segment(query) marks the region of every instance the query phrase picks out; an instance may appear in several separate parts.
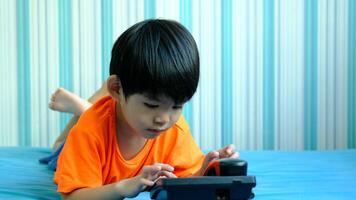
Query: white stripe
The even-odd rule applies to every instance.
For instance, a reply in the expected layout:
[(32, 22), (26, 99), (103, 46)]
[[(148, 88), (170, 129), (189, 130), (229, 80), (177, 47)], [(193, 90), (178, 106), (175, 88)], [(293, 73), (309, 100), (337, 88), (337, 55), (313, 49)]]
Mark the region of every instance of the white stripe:
[[(94, 47), (94, 43), (93, 41), (97, 40), (101, 40), (101, 38), (94, 38), (95, 27), (96, 28), (94, 23), (90, 23), (95, 21), (94, 16), (99, 14), (93, 14), (94, 10), (95, 11), (93, 2), (90, 3), (84, 0), (82, 0), (79, 5), (81, 14), (80, 19), (80, 56), (81, 62), (79, 79), (81, 91), (80, 95), (84, 98), (89, 98), (94, 92), (96, 88), (95, 80), (95, 74), (97, 73), (95, 69), (95, 56), (96, 58)], [(78, 81), (76, 78), (74, 81)]]
[(295, 41), (295, 28), (294, 30), (295, 24), (295, 1), (290, 1), (289, 5), (286, 5), (288, 13), (290, 13), (290, 17), (287, 19), (289, 20), (286, 37), (288, 37), (287, 43), (289, 47), (285, 49), (288, 54), (286, 65), (286, 69), (287, 76), (289, 80), (285, 82), (288, 88), (288, 95), (286, 98), (286, 112), (289, 119), (289, 125), (286, 129), (285, 135), (289, 133), (289, 137), (286, 137), (288, 145), (287, 149), (291, 149), (294, 148), (295, 140), (296, 139), (295, 132), (295, 120), (296, 122), (295, 115), (296, 110), (295, 107), (295, 97), (296, 99), (295, 92), (295, 59), (296, 55), (295, 48), (296, 48)]
[(274, 131), (275, 129), (274, 138), (274, 148), (278, 150), (281, 146), (280, 137), (281, 137), (280, 132), (280, 126), (281, 124), (279, 118), (280, 120), (280, 94), (279, 96), (280, 90), (280, 60), (279, 62), (280, 54), (280, 29), (279, 31), (280, 23), (280, 5), (279, 1), (275, 1), (274, 9), (275, 13), (274, 26), (274, 30), (275, 34), (274, 39), (274, 69), (275, 67), (274, 74), (274, 93), (275, 91), (274, 100)]
[(256, 123), (255, 136), (255, 144), (253, 149), (262, 149), (263, 141), (262, 133), (263, 127), (263, 106), (262, 108), (263, 102), (263, 3), (257, 0), (255, 0), (256, 12), (255, 10), (256, 18), (256, 49), (256, 68), (257, 66), (256, 73), (256, 95), (257, 93), (256, 100), (256, 114), (255, 119)]
[[(1, 72), (0, 79), (0, 88), (8, 98), (0, 98), (0, 118), (1, 116), (0, 129), (4, 132), (0, 136), (0, 144), (1, 146), (5, 145), (9, 145), (11, 143), (7, 139), (10, 135), (5, 133), (10, 132), (8, 125), (5, 115), (5, 113), (9, 113), (7, 109), (6, 99), (11, 99), (11, 93), (7, 89), (10, 84), (10, 80), (7, 77), (7, 73), (11, 76), (11, 71), (7, 72), (6, 68), (16, 68), (16, 65), (12, 67), (9, 64), (10, 60), (7, 58), (11, 58), (7, 54), (5, 47), (9, 46), (7, 42), (9, 42), (8, 37), (9, 37), (9, 33), (5, 31), (0, 31), (0, 60), (3, 62), (0, 62), (0, 74)], [(11, 19), (8, 12), (9, 8), (8, 7), (9, 1), (0, 1), (0, 27), (4, 27), (6, 31), (8, 25), (7, 19)], [(16, 126), (18, 124), (13, 124)], [(17, 79), (12, 79), (15, 80)]]
[(280, 54), (281, 58), (281, 69), (280, 67), (281, 73), (281, 112), (280, 116), (281, 122), (281, 139), (282, 143), (281, 145), (281, 149), (287, 149), (288, 145), (288, 139), (285, 134), (290, 134), (286, 128), (290, 127), (290, 119), (288, 115), (288, 109), (286, 105), (288, 101), (287, 97), (289, 96), (288, 91), (288, 70), (284, 69), (290, 66), (288, 66), (288, 53), (284, 52), (289, 48), (288, 42), (287, 35), (289, 27), (288, 26), (289, 23), (287, 18), (283, 17), (282, 16), (286, 16), (287, 13), (289, 13), (288, 7), (286, 6), (284, 2), (280, 2), (281, 11), (281, 30), (280, 34), (281, 40), (281, 50)]
[[(284, 96), (282, 96), (283, 100), (283, 120), (284, 128), (282, 133), (285, 141), (285, 145), (284, 149), (289, 149), (290, 145), (290, 137), (292, 137), (292, 132), (289, 130), (292, 125), (293, 122), (292, 122), (290, 110), (292, 109), (289, 104), (290, 103), (290, 99), (292, 95), (291, 92), (291, 86), (290, 88), (291, 81), (290, 72), (292, 68), (290, 60), (291, 55), (291, 48), (290, 50), (291, 44), (291, 40), (290, 36), (291, 32), (291, 17), (287, 18), (285, 18), (284, 23), (284, 30), (282, 34), (284, 38), (283, 48), (281, 52), (281, 56), (284, 57), (282, 65), (284, 75), (283, 80), (282, 86), (284, 89)], [(283, 2), (283, 9), (285, 13), (286, 14), (291, 12), (290, 7), (286, 2)]]
[(241, 2), (232, 1), (232, 10), (236, 11), (232, 13), (232, 67), (232, 72), (235, 78), (232, 79), (232, 96), (233, 100), (232, 109), (232, 116), (233, 120), (232, 127), (233, 134), (231, 139), (238, 149), (246, 149), (243, 145), (242, 137), (244, 132), (242, 129), (243, 125), (242, 107), (242, 100), (243, 96), (241, 93), (243, 86), (241, 74), (244, 67), (244, 63), (242, 63), (243, 56), (241, 55), (246, 51), (242, 51), (244, 43), (243, 44), (244, 39), (243, 36), (245, 32), (243, 28), (245, 23), (246, 18), (245, 9), (245, 1), (239, 1)]
[[(114, 1), (112, 2), (113, 6), (113, 11), (112, 9), (113, 17), (113, 41), (116, 41), (119, 36), (127, 29), (137, 21), (136, 16), (135, 14), (132, 20), (127, 16), (130, 16), (130, 12), (129, 7), (134, 7), (128, 4), (132, 4), (132, 1), (127, 0), (123, 0), (121, 1)], [(144, 13), (144, 5), (143, 7), (144, 2), (142, 0), (140, 3), (139, 9), (142, 9), (141, 12)], [(142, 17), (143, 20), (144, 16), (143, 14), (138, 16)]]
[(73, 0), (72, 3), (72, 54), (72, 67), (73, 73), (71, 78), (73, 78), (73, 92), (78, 95), (82, 94), (81, 93), (81, 90), (79, 81), (81, 77), (81, 76), (85, 76), (85, 74), (81, 75), (80, 72), (80, 65), (81, 67), (80, 58), (80, 37), (79, 33), (80, 27), (79, 14), (79, 0)]
[[(7, 91), (5, 86), (8, 80), (6, 79), (5, 72), (5, 66), (9, 65), (8, 64), (8, 61), (5, 54), (6, 53), (5, 48), (4, 49), (6, 43), (8, 32), (2, 31), (0, 33), (0, 60), (2, 60), (2, 62), (0, 62), (0, 91), (4, 91), (4, 95), (7, 95)], [(6, 22), (9, 17), (7, 12), (8, 8), (7, 6), (8, 2), (6, 1), (0, 1), (0, 27), (8, 28), (6, 26)], [(8, 127), (6, 126), (6, 122), (5, 120), (1, 120), (0, 123), (0, 129), (5, 133), (0, 135), (0, 145), (2, 146), (7, 144), (6, 139), (8, 135), (9, 134), (4, 134), (8, 131)], [(0, 98), (0, 115), (1, 119), (4, 119), (5, 119), (5, 104), (6, 98)]]
[[(192, 119), (192, 123), (191, 127), (192, 133), (199, 146), (201, 146), (201, 133), (200, 124), (200, 119), (201, 115), (200, 110), (200, 102), (201, 81), (198, 86), (197, 90), (191, 101), (192, 101), (192, 114), (193, 112)], [(194, 37), (200, 52), (201, 54), (200, 37), (200, 1), (192, 1), (192, 33)], [(202, 57), (199, 59), (202, 60)]]
[(38, 101), (36, 104), (38, 105), (37, 116), (38, 122), (32, 121), (30, 125), (38, 124), (38, 129), (33, 131), (38, 133), (38, 137), (36, 142), (38, 146), (45, 146), (47, 139), (47, 123), (43, 123), (43, 121), (48, 119), (47, 114), (47, 97), (46, 93), (47, 89), (47, 71), (48, 67), (46, 61), (47, 57), (46, 40), (47, 35), (46, 34), (46, 18), (45, 11), (46, 8), (44, 3), (38, 3), (38, 23), (39, 31), (38, 38), (39, 44), (38, 55), (39, 59), (38, 74), (39, 79), (38, 82)]
[(137, 21), (143, 21), (144, 19), (144, 0), (136, 0), (136, 8), (137, 6), (136, 13), (136, 17)]
[(179, 0), (169, 0), (171, 1), (163, 0), (156, 0), (156, 18), (170, 19), (178, 21), (179, 19)]
[[(201, 62), (201, 68), (200, 83), (201, 81), (200, 90), (200, 122), (201, 142), (201, 146), (203, 149), (206, 148), (207, 138), (208, 133), (206, 133), (207, 129), (206, 130), (207, 125), (205, 123), (207, 120), (206, 111), (208, 108), (207, 103), (208, 101), (206, 93), (208, 81), (206, 79), (205, 81), (208, 71), (206, 71), (208, 67), (208, 65), (207, 67), (202, 59)], [(206, 61), (210, 58), (208, 51), (207, 47), (206, 47), (209, 43), (206, 38), (210, 38), (210, 34), (208, 32), (207, 34), (206, 21), (206, 11), (208, 8), (209, 10), (207, 1), (204, 1), (204, 4), (201, 0), (200, 5), (200, 27), (201, 33), (200, 38), (202, 42), (200, 44), (201, 49), (200, 50), (200, 55), (206, 59), (205, 61)]]
[(39, 146), (40, 129), (39, 116), (39, 83), (40, 79), (39, 74), (39, 67), (40, 63), (39, 58), (39, 48), (40, 50), (39, 41), (39, 34), (40, 34), (38, 22), (39, 21), (38, 16), (39, 11), (38, 6), (38, 0), (33, 0), (29, 6), (30, 7), (29, 16), (30, 20), (29, 21), (30, 31), (29, 29), (30, 39), (30, 67), (31, 65), (30, 74), (30, 87), (31, 95), (30, 97), (32, 106), (30, 106), (31, 112), (31, 144), (34, 146)]
[(214, 58), (214, 65), (213, 63), (214, 74), (212, 74), (213, 79), (210, 81), (211, 85), (211, 88), (215, 88), (214, 102), (213, 103), (214, 108), (213, 111), (214, 113), (212, 121), (216, 123), (207, 122), (213, 124), (214, 124), (213, 135), (214, 145), (209, 148), (212, 149), (217, 149), (221, 147), (222, 134), (221, 129), (222, 131), (222, 126), (221, 105), (221, 99), (222, 95), (221, 86), (221, 81), (216, 81), (217, 77), (221, 77), (221, 67), (216, 67), (221, 65), (221, 9), (221, 3), (218, 1), (214, 1), (214, 12), (215, 14), (214, 19), (215, 31), (213, 30), (211, 31), (215, 34), (213, 39), (214, 43), (213, 51), (214, 50), (212, 57)]
[(297, 100), (296, 105), (296, 123), (297, 121), (295, 133), (297, 137), (296, 138), (297, 143), (294, 149), (303, 150), (304, 148), (304, 131), (303, 133), (304, 127), (304, 41), (304, 34), (304, 1), (296, 1), (297, 5), (298, 12), (296, 18), (297, 22), (296, 31), (296, 40), (297, 49), (296, 47), (297, 53), (296, 61), (297, 73), (296, 80), (297, 84), (296, 89), (296, 96)]
[[(102, 36), (101, 32), (102, 28), (101, 19), (102, 14), (101, 11), (101, 2), (100, 0), (96, 0), (94, 3), (94, 10), (93, 12), (95, 13), (94, 18), (94, 29), (93, 33), (94, 33), (93, 39), (94, 37), (93, 44), (94, 42), (93, 55), (94, 60), (93, 65), (93, 74), (95, 78), (91, 81), (94, 83), (93, 88), (94, 90), (90, 91), (89, 96), (87, 97), (91, 97), (97, 89), (98, 90), (101, 86), (103, 81), (102, 80), (102, 75), (103, 67), (107, 67), (106, 66), (102, 66)], [(109, 74), (109, 71), (104, 73)]]
[(93, 57), (90, 51), (94, 48), (91, 44), (92, 33), (93, 29), (90, 27), (93, 23), (88, 23), (93, 21), (92, 19), (92, 15), (88, 15), (92, 2), (84, 2), (83, 0), (79, 0), (79, 10), (80, 14), (79, 19), (79, 42), (80, 40), (79, 49), (79, 54), (80, 64), (79, 68), (80, 70), (78, 76), (73, 79), (73, 82), (79, 82), (80, 91), (79, 95), (83, 98), (88, 97), (89, 93), (88, 88), (90, 88), (90, 78), (91, 80), (90, 66), (93, 62)]
[(127, 1), (121, 0), (123, 1), (113, 1), (112, 4), (113, 24), (113, 41), (116, 41), (119, 36), (128, 26), (127, 23), (127, 17), (125, 17), (127, 14), (127, 5), (126, 7)]
[(129, 26), (131, 26), (135, 24), (136, 22), (137, 24), (137, 20), (136, 18), (137, 14), (135, 13), (137, 13), (136, 6), (136, 1), (128, 1), (128, 5), (127, 3), (128, 9), (128, 13), (127, 18), (128, 16), (128, 22)]
[[(201, 41), (202, 39), (201, 47), (200, 56), (206, 58), (200, 61), (201, 68), (200, 69), (200, 81), (201, 97), (200, 101), (201, 111), (200, 123), (205, 125), (200, 127), (200, 131), (202, 134), (200, 139), (202, 143), (201, 148), (206, 149), (210, 145), (208, 140), (210, 139), (208, 137), (211, 133), (211, 124), (206, 123), (209, 121), (208, 117), (205, 112), (208, 110), (208, 112), (212, 113), (209, 107), (209, 102), (210, 100), (208, 95), (209, 91), (208, 84), (209, 86), (209, 78), (210, 80), (209, 73), (208, 69), (210, 68), (209, 63), (211, 63), (211, 56), (209, 50), (211, 49), (210, 40), (211, 42), (211, 37), (210, 33), (209, 26), (211, 22), (209, 18), (211, 13), (210, 7), (211, 1), (205, 1), (204, 4), (201, 4), (201, 20), (201, 30), (204, 34), (201, 35)], [(209, 23), (206, 22), (209, 21)]]
[(334, 80), (335, 71), (334, 73), (335, 65), (335, 56), (334, 58), (335, 52), (335, 26), (334, 28), (335, 22), (335, 0), (330, 0), (326, 3), (328, 4), (327, 10), (328, 14), (327, 19), (327, 41), (326, 39), (327, 44), (326, 73), (326, 91), (327, 89), (326, 98), (326, 107), (327, 111), (326, 120), (326, 136), (327, 140), (326, 141), (327, 149), (330, 149), (334, 147), (334, 129), (335, 131), (334, 110), (335, 106), (334, 105), (335, 83), (334, 85), (335, 79)]
[(336, 28), (337, 32), (336, 45), (337, 43), (336, 50), (337, 53), (336, 58), (336, 80), (335, 84), (336, 92), (335, 96), (336, 104), (335, 122), (336, 128), (334, 133), (335, 137), (336, 148), (347, 148), (347, 133), (346, 129), (347, 125), (347, 67), (347, 40), (344, 38), (348, 38), (347, 31), (347, 24), (348, 8), (346, 0), (340, 0), (336, 2), (337, 4), (337, 15)]
[(294, 135), (293, 139), (291, 138), (291, 145), (290, 149), (295, 149), (302, 150), (304, 147), (303, 131), (304, 107), (304, 54), (304, 37), (304, 2), (302, 1), (294, 0), (291, 9), (295, 8), (293, 14), (294, 19), (293, 20), (295, 24), (292, 30), (293, 38), (292, 40), (294, 44), (293, 52), (294, 58), (293, 56), (292, 62), (294, 66), (294, 72), (291, 76), (294, 84), (293, 85), (294, 90), (293, 95), (293, 104), (292, 106), (294, 111), (293, 114), (294, 114), (293, 118), (294, 123), (292, 131)]
[(248, 111), (247, 107), (248, 105), (247, 97), (248, 93), (246, 85), (247, 85), (248, 77), (248, 75), (247, 77), (249, 65), (248, 67), (248, 54), (247, 50), (248, 48), (246, 40), (247, 42), (249, 38), (249, 36), (247, 26), (250, 22), (249, 21), (249, 14), (248, 9), (247, 11), (249, 1), (245, 1), (242, 8), (243, 10), (242, 15), (243, 13), (243, 21), (241, 22), (242, 28), (241, 26), (241, 31), (243, 30), (243, 32), (241, 32), (241, 49), (239, 51), (241, 54), (240, 60), (241, 69), (240, 67), (241, 72), (241, 76), (239, 77), (241, 80), (241, 88), (242, 86), (240, 93), (241, 102), (240, 106), (242, 106), (241, 109), (242, 116), (241, 116), (243, 120), (241, 121), (242, 123), (241, 131), (242, 131), (241, 137), (242, 147), (246, 149), (248, 149), (248, 128), (247, 124), (248, 120), (246, 115)]
[[(279, 93), (278, 100), (279, 102), (278, 107), (279, 113), (278, 111), (279, 130), (278, 128), (279, 138), (279, 149), (284, 149), (285, 143), (286, 143), (283, 136), (284, 128), (284, 123), (283, 119), (284, 115), (283, 100), (282, 96), (284, 96), (284, 88), (282, 82), (283, 84), (284, 78), (284, 72), (282, 66), (283, 68), (284, 57), (282, 57), (282, 50), (284, 47), (285, 39), (286, 38), (282, 37), (282, 31), (278, 31), (279, 43), (278, 54), (279, 60), (278, 64), (279, 68), (279, 76), (278, 87)], [(279, 23), (279, 30), (285, 29), (284, 28), (284, 17), (280, 17), (285, 15), (283, 5), (282, 5), (280, 0), (275, 4), (278, 5)]]
[(287, 43), (289, 48), (284, 49), (288, 55), (286, 63), (286, 71), (288, 79), (285, 83), (287, 84), (288, 92), (288, 96), (286, 96), (287, 103), (285, 104), (286, 108), (287, 115), (289, 118), (289, 125), (286, 129), (285, 134), (288, 134), (287, 140), (288, 145), (287, 149), (291, 149), (294, 148), (295, 140), (296, 139), (295, 132), (295, 120), (296, 122), (295, 115), (296, 111), (295, 106), (295, 97), (296, 99), (295, 92), (295, 72), (296, 74), (295, 67), (295, 59), (296, 55), (295, 48), (296, 48), (295, 41), (295, 24), (296, 26), (295, 19), (295, 1), (292, 0), (286, 5), (288, 14), (289, 12), (291, 17), (288, 17), (287, 33), (286, 36), (288, 38)]
[[(6, 81), (8, 81), (4, 75), (5, 74), (4, 70), (6, 65), (8, 65), (8, 61), (5, 56), (5, 48), (2, 48), (5, 46), (5, 42), (7, 38), (7, 33), (9, 32), (1, 31), (0, 34), (0, 60), (2, 60), (2, 62), (0, 62), (0, 91), (3, 91), (5, 96), (8, 93), (5, 89)], [(0, 27), (8, 28), (6, 26), (5, 20), (6, 21), (8, 17), (7, 9), (7, 1), (0, 1)], [(1, 146), (5, 144), (5, 138), (9, 134), (4, 134), (8, 131), (6, 125), (5, 120), (0, 120), (0, 128), (4, 133), (0, 135), (0, 144)], [(0, 98), (0, 119), (5, 119), (4, 115), (5, 111), (4, 102), (5, 102), (5, 98)]]
[(203, 108), (201, 111), (201, 124), (204, 124), (204, 126), (201, 126), (201, 132), (204, 133), (201, 137), (202, 143), (202, 149), (208, 149), (212, 145), (211, 137), (213, 133), (214, 128), (212, 127), (213, 123), (209, 123), (212, 115), (207, 113), (214, 113), (212, 101), (212, 96), (209, 95), (213, 93), (214, 95), (215, 91), (212, 92), (210, 88), (210, 84), (213, 79), (211, 75), (212, 63), (213, 63), (212, 54), (213, 46), (212, 42), (213, 38), (212, 30), (214, 29), (213, 24), (213, 8), (212, 1), (205, 1), (204, 4), (201, 4), (201, 30), (206, 34), (202, 34), (201, 38), (203, 42), (201, 44), (201, 55), (207, 59), (201, 60), (201, 93), (201, 107)]
[(279, 3), (280, 9), (280, 17), (281, 15), (280, 22), (280, 30), (284, 30), (279, 32), (281, 40), (280, 41), (280, 46), (281, 48), (279, 54), (280, 52), (280, 93), (281, 91), (280, 100), (280, 125), (281, 144), (280, 148), (282, 149), (286, 149), (286, 145), (287, 143), (285, 135), (286, 129), (285, 131), (286, 124), (284, 119), (286, 118), (285, 113), (285, 98), (284, 98), (287, 94), (286, 95), (285, 83), (286, 75), (284, 67), (285, 67), (285, 62), (286, 58), (283, 54), (283, 52), (286, 46), (285, 44), (286, 42), (285, 32), (286, 28), (286, 18), (285, 18), (281, 16), (286, 16), (286, 9), (284, 4), (280, 1)]
[[(9, 117), (10, 122), (8, 132), (11, 136), (10, 145), (19, 145), (18, 124), (18, 106), (17, 101), (18, 97), (17, 92), (18, 85), (17, 81), (17, 76), (18, 72), (16, 56), (8, 56), (9, 62), (6, 69), (8, 72), (3, 74), (10, 74), (7, 76), (11, 79), (7, 82), (10, 83), (8, 88), (13, 94), (9, 94), (7, 100), (9, 103), (4, 105), (9, 105), (8, 109), (10, 109), (8, 113), (13, 112), (12, 117)], [(8, 31), (9, 29), (9, 35), (8, 39), (9, 45), (6, 45), (8, 48), (7, 52), (11, 55), (16, 55), (17, 51), (16, 38), (16, 1), (9, 0), (8, 3), (9, 7), (8, 8), (9, 15), (8, 22), (9, 26)]]
[(47, 1), (47, 15), (48, 25), (47, 29), (48, 33), (47, 38), (48, 36), (48, 64), (47, 68), (48, 72), (47, 77), (48, 75), (48, 89), (45, 95), (45, 101), (43, 106), (47, 110), (48, 114), (47, 122), (48, 126), (48, 139), (49, 143), (45, 144), (48, 146), (53, 144), (56, 138), (60, 134), (59, 117), (59, 113), (49, 110), (46, 103), (49, 102), (51, 95), (59, 85), (59, 50), (59, 45), (58, 41), (59, 36), (58, 34), (59, 30), (58, 23), (58, 2), (54, 1)]
[(326, 5), (327, 1), (323, 0), (319, 0), (318, 3), (318, 60), (318, 90), (317, 88), (318, 95), (317, 100), (318, 98), (318, 117), (317, 115), (318, 123), (318, 136), (317, 134), (318, 142), (318, 149), (326, 149), (326, 113), (326, 88), (325, 84), (326, 80), (325, 74), (326, 58), (326, 47), (325, 43), (326, 39), (326, 23), (327, 25), (326, 18), (327, 20), (326, 13)]
[(217, 9), (214, 1), (205, 1), (201, 8), (202, 9), (201, 16), (202, 19), (201, 24), (201, 30), (206, 34), (202, 34), (201, 38), (204, 43), (201, 43), (201, 49), (200, 56), (206, 58), (201, 60), (201, 97), (200, 104), (202, 108), (201, 113), (201, 124), (205, 124), (202, 126), (200, 132), (205, 133), (201, 136), (202, 146), (200, 146), (204, 149), (210, 149), (220, 146), (215, 139), (217, 138), (221, 138), (221, 131), (216, 132), (215, 123), (210, 123), (215, 120), (214, 116), (210, 113), (218, 113), (222, 109), (215, 110), (216, 103), (215, 102), (215, 96), (221, 96), (217, 93), (221, 90), (212, 90), (214, 87), (216, 76), (216, 72), (221, 70), (221, 68), (218, 68), (214, 65), (216, 62), (213, 56), (219, 53), (216, 48), (215, 41), (220, 39), (214, 33), (218, 30), (216, 26)]
[(167, 16), (165, 16), (165, 10), (164, 12), (165, 7), (164, 3), (167, 1), (161, 0), (156, 0), (156, 8), (155, 6), (156, 12), (156, 18), (167, 18)]
[(249, 88), (248, 95), (249, 100), (247, 105), (248, 109), (249, 116), (247, 119), (248, 132), (246, 132), (248, 138), (248, 149), (256, 149), (257, 129), (257, 99), (257, 70), (258, 68), (257, 63), (257, 59), (256, 55), (258, 49), (255, 48), (257, 44), (257, 38), (256, 25), (257, 21), (256, 14), (257, 16), (256, 10), (256, 6), (255, 1), (248, 1), (249, 26), (249, 30), (247, 30), (249, 34), (248, 42), (249, 40), (248, 55), (249, 55), (248, 60), (249, 65), (248, 68), (249, 71), (248, 76), (248, 84)]
[(299, 149), (303, 148), (303, 100), (304, 102), (303, 93), (303, 72), (304, 62), (303, 64), (304, 56), (304, 50), (302, 41), (304, 41), (303, 37), (304, 33), (303, 24), (303, 2), (297, 1), (290, 1), (289, 4), (285, 4), (285, 12), (289, 13), (289, 16), (285, 22), (285, 35), (283, 36), (285, 39), (284, 48), (281, 52), (282, 56), (286, 58), (282, 64), (283, 69), (285, 72), (284, 82), (280, 84), (283, 86), (286, 92), (284, 97), (284, 102), (283, 107), (285, 115), (281, 117), (282, 123), (286, 123), (282, 133), (286, 143), (285, 149)]
[(11, 146), (18, 145), (18, 134), (17, 113), (18, 109), (17, 102), (17, 66), (16, 53), (16, 34), (16, 1), (7, 0), (9, 1), (1, 1), (0, 4), (0, 24), (4, 31), (0, 31), (0, 66), (1, 78), (0, 82), (1, 84), (0, 88), (5, 98), (0, 98), (0, 107), (1, 117), (0, 130), (2, 131), (0, 139), (0, 146), (6, 145), (7, 146)]
[(287, 38), (286, 43), (286, 48), (282, 51), (286, 54), (283, 55), (286, 56), (285, 69), (287, 75), (286, 76), (287, 80), (284, 83), (286, 84), (287, 96), (285, 96), (285, 113), (288, 119), (286, 128), (284, 133), (287, 141), (287, 145), (286, 149), (291, 149), (295, 141), (295, 134), (294, 130), (295, 120), (294, 116), (295, 110), (295, 103), (294, 98), (295, 100), (294, 91), (295, 79), (294, 81), (295, 66), (294, 59), (295, 55), (294, 32), (294, 28), (295, 24), (294, 17), (293, 13), (295, 12), (294, 1), (290, 1), (289, 4), (285, 4), (286, 12), (289, 13), (289, 17), (287, 19), (286, 29), (286, 33), (285, 37)]
[(247, 143), (248, 149), (252, 149), (254, 145), (255, 141), (255, 136), (256, 132), (255, 127), (255, 120), (254, 120), (256, 112), (255, 108), (256, 102), (255, 92), (256, 92), (255, 82), (256, 68), (255, 55), (256, 49), (254, 48), (256, 44), (256, 35), (255, 26), (256, 22), (254, 2), (252, 1), (248, 1), (248, 5), (247, 10), (249, 18), (248, 28), (247, 32), (249, 33), (249, 37), (247, 38), (248, 42), (249, 40), (247, 49), (248, 53), (248, 66), (247, 70), (248, 70), (247, 82), (248, 86), (247, 91), (247, 96), (249, 100), (248, 102), (247, 111), (248, 115), (247, 120), (247, 132), (246, 132), (248, 139)]

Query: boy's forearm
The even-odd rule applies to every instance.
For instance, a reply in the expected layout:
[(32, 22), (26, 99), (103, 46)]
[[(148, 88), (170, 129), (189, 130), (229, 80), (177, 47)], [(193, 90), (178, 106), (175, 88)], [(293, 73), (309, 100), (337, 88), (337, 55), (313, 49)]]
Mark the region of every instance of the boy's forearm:
[(74, 191), (69, 194), (62, 194), (62, 199), (65, 200), (82, 200), (80, 199), (87, 200), (103, 200), (120, 199), (118, 200), (124, 199), (121, 192), (124, 188), (123, 189), (119, 181), (118, 183), (114, 183), (95, 188), (86, 188), (78, 189)]
[(191, 175), (194, 176), (202, 176), (202, 169), (200, 169), (193, 174)]
[(57, 149), (60, 143), (64, 141), (67, 137), (72, 127), (76, 124), (79, 119), (79, 116), (76, 116), (76, 115), (72, 117), (68, 123), (65, 128), (58, 137), (55, 142), (52, 148), (53, 150)]

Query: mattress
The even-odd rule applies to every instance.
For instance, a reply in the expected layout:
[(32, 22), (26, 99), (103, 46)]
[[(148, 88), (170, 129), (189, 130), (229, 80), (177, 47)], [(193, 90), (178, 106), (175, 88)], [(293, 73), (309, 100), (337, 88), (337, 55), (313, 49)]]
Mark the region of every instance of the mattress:
[[(257, 185), (254, 189), (255, 199), (271, 199), (275, 200), (282, 199), (344, 199), (356, 199), (356, 149), (349, 150), (321, 151), (240, 151), (241, 158), (248, 162), (248, 174), (256, 177)], [(18, 147), (0, 147), (0, 199), (60, 199), (60, 195), (56, 191), (56, 186), (53, 182), (53, 172), (49, 167), (38, 162), (39, 158), (49, 155), (52, 151), (48, 148)], [(141, 200), (146, 200), (150, 197), (148, 192), (144, 192), (132, 199)], [(160, 195), (160, 199), (164, 199), (166, 195)]]

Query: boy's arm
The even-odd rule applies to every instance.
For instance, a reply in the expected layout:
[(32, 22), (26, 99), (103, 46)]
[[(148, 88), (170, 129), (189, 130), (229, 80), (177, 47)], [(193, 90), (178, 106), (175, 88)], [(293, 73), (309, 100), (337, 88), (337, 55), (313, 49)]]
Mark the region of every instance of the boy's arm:
[(235, 152), (235, 147), (233, 144), (229, 144), (231, 145), (228, 145), (223, 148), (219, 149), (215, 151), (211, 151), (207, 154), (206, 155), (203, 164), (201, 168), (198, 172), (193, 175), (195, 176), (202, 176), (208, 166), (210, 162), (216, 159), (225, 158), (239, 158), (239, 156), (240, 156), (238, 152)]
[(62, 194), (62, 199), (65, 200), (78, 200), (82, 199), (91, 200), (100, 199), (104, 200), (109, 199), (123, 199), (124, 197), (120, 191), (124, 190), (123, 189), (121, 185), (119, 184), (120, 182), (116, 183), (114, 183), (95, 188), (86, 188), (78, 189), (68, 194)]
[(122, 199), (128, 197), (133, 197), (137, 196), (139, 192), (143, 191), (146, 187), (154, 185), (156, 179), (162, 177), (175, 178), (177, 177), (173, 174), (174, 168), (166, 164), (157, 163), (153, 165), (144, 167), (139, 175), (131, 178), (125, 179), (115, 183), (109, 184), (94, 188), (84, 188), (78, 189), (68, 194), (62, 194), (62, 199), (67, 200), (78, 200), (82, 199), (89, 200), (95, 200), (118, 199)]

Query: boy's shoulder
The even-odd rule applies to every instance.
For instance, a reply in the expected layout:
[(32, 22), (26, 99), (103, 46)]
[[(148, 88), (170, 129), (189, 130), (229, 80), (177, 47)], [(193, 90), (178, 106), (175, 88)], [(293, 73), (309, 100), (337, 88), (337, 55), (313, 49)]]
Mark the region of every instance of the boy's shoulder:
[(182, 114), (179, 119), (174, 126), (184, 133), (189, 132), (189, 128), (190, 129), (188, 124), (183, 115), (184, 114)]
[(84, 126), (86, 129), (90, 128), (94, 128), (93, 126), (97, 127), (98, 126), (102, 126), (108, 123), (114, 118), (115, 112), (115, 100), (110, 97), (111, 96), (106, 96), (100, 99), (95, 103), (87, 110), (82, 114), (77, 124), (78, 125)]
[(177, 122), (165, 133), (160, 135), (157, 139), (157, 143), (159, 147), (163, 149), (166, 148), (170, 149), (175, 148), (184, 148), (185, 145), (190, 144), (194, 140), (192, 134), (191, 134), (189, 126), (183, 115), (181, 115)]

